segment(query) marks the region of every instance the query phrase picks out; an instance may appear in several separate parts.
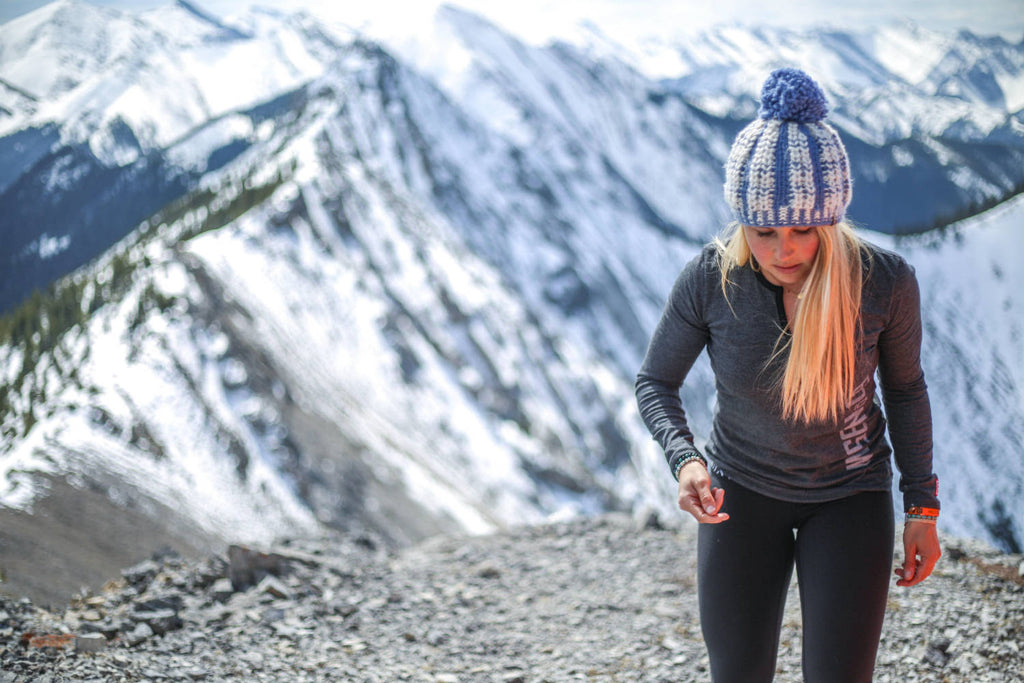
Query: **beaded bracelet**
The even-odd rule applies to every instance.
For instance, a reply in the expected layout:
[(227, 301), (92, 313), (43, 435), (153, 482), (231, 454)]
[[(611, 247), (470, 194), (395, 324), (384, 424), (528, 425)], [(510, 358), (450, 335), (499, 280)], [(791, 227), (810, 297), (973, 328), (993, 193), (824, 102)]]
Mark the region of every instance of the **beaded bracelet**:
[(935, 508), (929, 508), (917, 506), (913, 506), (905, 513), (905, 521), (915, 521), (924, 522), (936, 525), (939, 514), (939, 510)]
[(699, 452), (690, 452), (680, 458), (675, 464), (672, 471), (674, 478), (678, 481), (680, 470), (687, 464), (693, 461), (700, 461), (707, 468), (707, 461)]
[(909, 515), (909, 514), (905, 516), (905, 522), (917, 522), (935, 525), (937, 524), (937, 517), (930, 517), (919, 515)]

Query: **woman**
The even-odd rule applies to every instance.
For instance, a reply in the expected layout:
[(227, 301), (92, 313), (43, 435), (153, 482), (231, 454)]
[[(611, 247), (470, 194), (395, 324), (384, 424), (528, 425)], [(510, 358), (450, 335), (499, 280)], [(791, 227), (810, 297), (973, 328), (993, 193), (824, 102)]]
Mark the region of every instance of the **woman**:
[[(828, 107), (819, 86), (800, 70), (774, 71), (764, 85), (759, 117), (736, 136), (726, 167), (725, 196), (737, 220), (725, 241), (716, 240), (687, 265), (675, 283), (637, 379), (636, 393), (641, 416), (664, 451), (678, 484), (678, 506), (698, 520), (698, 589), (701, 622), (715, 683), (773, 680), (784, 604), (793, 568), (797, 570), (803, 620), (803, 665), (805, 681), (870, 681), (882, 627), (893, 557), (893, 513), (890, 456), (895, 455), (906, 517), (902, 539), (906, 556), (897, 572), (899, 586), (913, 586), (928, 577), (940, 555), (935, 523), (938, 515), (937, 479), (932, 470), (930, 408), (919, 357), (921, 337), (919, 293), (913, 270), (901, 257), (861, 241), (843, 219), (851, 194), (847, 154), (836, 132), (824, 120)], [(678, 392), (695, 359), (706, 348), (715, 375), (717, 404), (705, 457), (695, 448)], [(875, 396), (877, 369), (886, 416)]]

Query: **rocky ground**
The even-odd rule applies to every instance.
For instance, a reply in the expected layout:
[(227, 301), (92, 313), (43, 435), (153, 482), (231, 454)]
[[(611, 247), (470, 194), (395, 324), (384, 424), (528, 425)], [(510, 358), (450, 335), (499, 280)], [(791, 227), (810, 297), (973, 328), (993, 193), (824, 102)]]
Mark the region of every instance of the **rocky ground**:
[[(98, 593), (78, 595), (63, 613), (45, 611), (26, 600), (0, 599), (0, 683), (78, 681), (289, 681), (417, 682), (708, 681), (707, 663), (700, 634), (694, 585), (694, 524), (664, 528), (654, 521), (608, 516), (513, 530), (488, 537), (442, 537), (392, 555), (372, 536), (301, 541), (262, 551), (234, 546), (223, 556), (195, 562), (168, 555), (132, 567)], [(1003, 555), (971, 542), (945, 538), (945, 555), (930, 581), (910, 590), (893, 588), (875, 679), (882, 682), (1024, 681), (1024, 557)], [(776, 681), (799, 681), (800, 621), (796, 592), (789, 599)]]

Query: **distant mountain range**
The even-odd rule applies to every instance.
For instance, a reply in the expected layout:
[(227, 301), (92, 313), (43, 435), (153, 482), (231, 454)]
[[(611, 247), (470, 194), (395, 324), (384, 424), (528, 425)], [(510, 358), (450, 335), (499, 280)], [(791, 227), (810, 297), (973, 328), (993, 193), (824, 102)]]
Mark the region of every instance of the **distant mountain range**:
[[(893, 26), (869, 33), (727, 28), (704, 32), (685, 44), (650, 44), (646, 53), (631, 52), (593, 31), (541, 50), (527, 46), (476, 16), (448, 7), (441, 9), (434, 27), (402, 42), (400, 58), (479, 125), (518, 147), (542, 139), (550, 152), (583, 139), (651, 219), (698, 239), (712, 232), (722, 216), (714, 185), (720, 180), (722, 158), (735, 131), (755, 113), (758, 87), (772, 67), (800, 63), (823, 83), (835, 108), (831, 119), (844, 134), (855, 171), (856, 194), (850, 214), (866, 227), (886, 233), (921, 232), (977, 212), (1024, 188), (1024, 49), (1001, 38), (939, 34), (911, 26)], [(255, 11), (230, 27), (186, 1), (134, 15), (71, 0), (61, 0), (0, 27), (0, 232), (7, 237), (0, 274), (0, 311), (9, 310), (32, 292), (100, 254), (154, 212), (185, 195), (203, 177), (244, 152), (259, 137), (258, 125), (274, 117), (275, 102), (337, 67), (339, 48), (355, 39), (352, 33), (307, 16)], [(572, 155), (543, 160), (558, 172), (573, 172)], [(707, 203), (697, 215), (675, 198), (681, 193)]]
[[(674, 74), (653, 71), (649, 59), (593, 34), (545, 47), (529, 46), (476, 16), (448, 6), (416, 40), (392, 46), (303, 16), (255, 10), (229, 25), (184, 2), (136, 15), (63, 0), (0, 27), (0, 308), (9, 312), (0, 322), (0, 549), (20, 547), (25, 564), (53, 554), (80, 563), (99, 542), (106, 548), (97, 579), (147, 554), (146, 543), (197, 549), (222, 540), (263, 540), (331, 527), (371, 529), (398, 545), (447, 529), (478, 531), (560, 515), (654, 507), (672, 515), (671, 480), (633, 405), (632, 380), (677, 270), (729, 219), (721, 198), (722, 164), (735, 131), (754, 114), (756, 90), (771, 66), (794, 63), (816, 75), (828, 92), (856, 174), (852, 218), (912, 259), (923, 281), (938, 465), (950, 529), (1019, 550), (1024, 542), (1024, 328), (1019, 190), (1024, 179), (1024, 45), (966, 34), (943, 36), (905, 25), (874, 34), (731, 28), (708, 32), (687, 45), (666, 46), (679, 65)], [(712, 408), (710, 372), (701, 364), (683, 392), (697, 429), (706, 431)], [(144, 528), (145, 538), (110, 538), (105, 528)], [(54, 518), (67, 520), (72, 536), (43, 531)], [(947, 224), (995, 205), (978, 219)]]

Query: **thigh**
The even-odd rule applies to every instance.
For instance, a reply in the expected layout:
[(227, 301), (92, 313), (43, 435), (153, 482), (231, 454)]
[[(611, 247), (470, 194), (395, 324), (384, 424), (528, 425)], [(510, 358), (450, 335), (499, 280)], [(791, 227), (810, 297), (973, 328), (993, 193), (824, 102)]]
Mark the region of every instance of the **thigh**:
[(803, 661), (805, 682), (812, 683), (870, 682), (881, 632), (892, 569), (894, 530), (892, 499), (889, 492), (866, 492), (819, 506), (799, 525), (796, 543), (796, 560), (803, 618)]
[(725, 489), (723, 509), (731, 518), (720, 524), (701, 524), (698, 531), (698, 592), (702, 631), (709, 654), (713, 682), (718, 683), (743, 683), (770, 682), (774, 675), (785, 599), (792, 572), (794, 539), (791, 505), (756, 494), (727, 480), (715, 480), (712, 485)]

